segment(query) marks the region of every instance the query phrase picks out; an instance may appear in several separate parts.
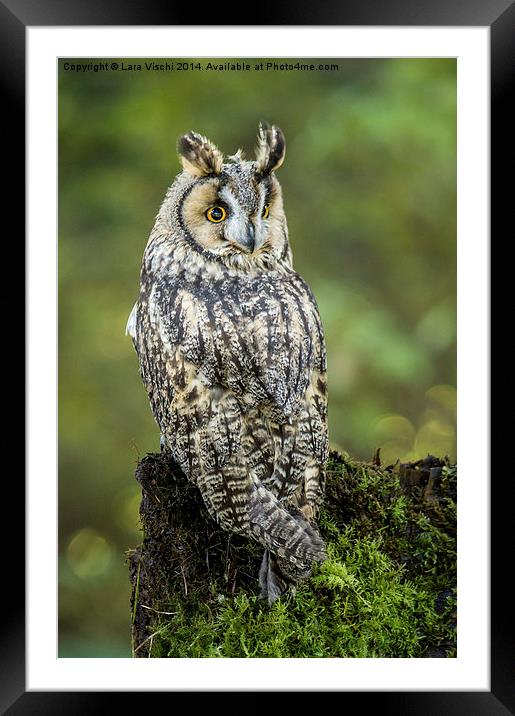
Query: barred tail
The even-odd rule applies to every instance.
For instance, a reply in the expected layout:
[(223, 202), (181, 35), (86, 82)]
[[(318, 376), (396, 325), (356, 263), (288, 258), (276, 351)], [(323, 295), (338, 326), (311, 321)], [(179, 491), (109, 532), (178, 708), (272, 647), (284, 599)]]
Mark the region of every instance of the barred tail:
[(280, 558), (292, 563), (301, 570), (307, 570), (314, 561), (323, 561), (326, 556), (324, 543), (317, 530), (305, 519), (301, 513), (292, 514), (277, 500), (278, 499), (255, 478), (249, 506), (250, 530), (256, 539), (264, 546)]

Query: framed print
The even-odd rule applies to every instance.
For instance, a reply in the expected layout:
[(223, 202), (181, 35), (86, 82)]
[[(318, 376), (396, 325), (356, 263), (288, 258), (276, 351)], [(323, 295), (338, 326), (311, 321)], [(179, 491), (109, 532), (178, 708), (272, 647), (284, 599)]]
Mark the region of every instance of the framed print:
[[(341, 691), (345, 699), (367, 699), (392, 713), (508, 713), (515, 708), (506, 597), (499, 583), (507, 523), (495, 484), (490, 485), (488, 272), (490, 213), (494, 230), (507, 188), (496, 173), (508, 161), (506, 123), (515, 12), (508, 2), (487, 9), (433, 4), (416, 11), (400, 2), (384, 11), (365, 7), (281, 9), (274, 26), (188, 26), (179, 14), (152, 3), (122, 11), (110, 7), (3, 2), (0, 8), (5, 91), (10, 97), (7, 136), (22, 147), (25, 90), (27, 169), (26, 231), (27, 235), (27, 383), (26, 582), (23, 594), (23, 544), (18, 540), (6, 554), (14, 589), (6, 620), (0, 705), (11, 714), (59, 709), (81, 712), (112, 693), (159, 691)], [(138, 374), (138, 359), (123, 332), (139, 287), (139, 266), (153, 217), (181, 167), (192, 182), (213, 183), (219, 165), (245, 168), (239, 145), (250, 155), (259, 121), (262, 146), (254, 160), (282, 186), (291, 236), (314, 236), (292, 244), (296, 270), (309, 282), (320, 308), (330, 360), (338, 373), (329, 423), (331, 449), (359, 456), (365, 466), (387, 467), (380, 480), (428, 453), (448, 455), (444, 476), (458, 463), (457, 650), (446, 630), (423, 649), (401, 620), (432, 624), (441, 612), (427, 610), (418, 593), (412, 612), (406, 587), (390, 564), (387, 580), (395, 604), (378, 625), (384, 650), (376, 650), (358, 610), (350, 612), (361, 631), (356, 650), (330, 636), (334, 650), (291, 647), (309, 641), (302, 617), (287, 623), (292, 638), (287, 649), (253, 650), (247, 627), (237, 633), (233, 652), (224, 638), (204, 649), (192, 647), (204, 627), (200, 612), (182, 633), (177, 619), (171, 639), (184, 645), (175, 653), (154, 627), (137, 635), (131, 624), (143, 610), (168, 617), (160, 601), (137, 600), (138, 589), (146, 589), (136, 523), (142, 490), (130, 473), (146, 452), (159, 454), (159, 439)], [(326, 606), (338, 579), (354, 587), (354, 600), (369, 605), (377, 572), (370, 568), (368, 593), (355, 585), (351, 565), (329, 545)], [(202, 209), (203, 227), (213, 232), (236, 208), (226, 191)], [(389, 531), (392, 519), (404, 520), (405, 495), (377, 531), (393, 544), (400, 532)], [(22, 163), (17, 161), (11, 176), (20, 178), (11, 203), (20, 205)], [(8, 499), (21, 513), (25, 498), (18, 483)], [(267, 220), (272, 200), (260, 198), (258, 228)], [(322, 611), (310, 628), (314, 641), (323, 637)], [(440, 583), (434, 597), (450, 605), (452, 591)], [(230, 614), (220, 608), (214, 633), (219, 635)], [(489, 131), (492, 135), (492, 204), (489, 198)], [(279, 645), (275, 615), (266, 628)], [(386, 296), (399, 296), (392, 319), (387, 303)], [(339, 149), (340, 127), (353, 141)], [(290, 363), (295, 363), (295, 339), (289, 333)], [(237, 618), (244, 621), (251, 612), (240, 602)], [(187, 594), (190, 572), (177, 572)], [(410, 254), (409, 236), (424, 236)], [(342, 226), (349, 241), (344, 249), (337, 237)], [(178, 136), (182, 166), (173, 164)], [(366, 476), (356, 490), (374, 489)], [(381, 443), (384, 457), (370, 451)], [(132, 597), (126, 551), (132, 570)]]

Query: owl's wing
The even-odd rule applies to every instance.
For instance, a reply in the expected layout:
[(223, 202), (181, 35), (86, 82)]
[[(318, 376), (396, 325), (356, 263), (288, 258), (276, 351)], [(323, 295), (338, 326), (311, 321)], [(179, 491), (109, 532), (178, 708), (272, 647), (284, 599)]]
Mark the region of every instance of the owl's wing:
[[(152, 299), (148, 304), (139, 305), (136, 315), (135, 346), (139, 356), (142, 377), (148, 393), (154, 415), (175, 459), (188, 477), (196, 483), (210, 512), (224, 528), (252, 536), (276, 554), (286, 557), (301, 567), (323, 557), (324, 545), (317, 532), (302, 517), (291, 515), (272, 492), (261, 482), (245, 458), (244, 442), (248, 437), (249, 426), (242, 405), (232, 390), (220, 384), (213, 384), (200, 367), (188, 358), (188, 328), (182, 325), (183, 342), (170, 342), (170, 315), (178, 315), (165, 310), (167, 304)], [(192, 310), (190, 305), (183, 310)]]
[(268, 482), (271, 489), (281, 501), (294, 501), (300, 506), (315, 508), (321, 500), (324, 484), (324, 467), (328, 454), (326, 377), (326, 357), (324, 337), (317, 304), (308, 286), (298, 275), (292, 273), (277, 297), (272, 295), (263, 300), (263, 311), (256, 316), (255, 351), (258, 377), (266, 389), (269, 399), (262, 404), (261, 409), (268, 418), (274, 442), (274, 466)]
[(273, 426), (273, 435), (275, 450), (275, 461), (268, 482), (270, 488), (281, 501), (291, 502), (304, 510), (307, 516), (312, 516), (323, 496), (325, 477), (325, 465), (328, 455), (327, 410), (327, 400), (325, 388), (325, 374), (315, 371), (311, 382), (303, 398), (301, 409), (290, 423)]

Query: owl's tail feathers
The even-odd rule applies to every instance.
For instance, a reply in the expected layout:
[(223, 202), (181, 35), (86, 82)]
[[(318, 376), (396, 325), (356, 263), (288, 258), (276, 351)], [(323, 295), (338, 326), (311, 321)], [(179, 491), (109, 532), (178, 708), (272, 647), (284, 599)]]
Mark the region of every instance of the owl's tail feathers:
[(256, 480), (254, 484), (249, 507), (250, 528), (256, 539), (280, 559), (292, 563), (299, 571), (309, 570), (314, 561), (322, 561), (326, 558), (325, 545), (317, 529), (306, 520), (300, 511), (290, 512), (284, 507), (272, 493)]

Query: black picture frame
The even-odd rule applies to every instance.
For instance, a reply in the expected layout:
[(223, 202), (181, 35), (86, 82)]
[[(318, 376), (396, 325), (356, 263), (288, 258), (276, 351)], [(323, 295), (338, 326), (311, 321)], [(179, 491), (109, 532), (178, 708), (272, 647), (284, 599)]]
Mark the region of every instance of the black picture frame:
[[(515, 1), (507, 0), (406, 0), (378, 3), (374, 0), (355, 0), (320, 4), (290, 1), (274, 7), (260, 6), (256, 16), (272, 20), (273, 25), (446, 26), (489, 26), (491, 35), (491, 234), (501, 243), (501, 228), (510, 226), (507, 213), (512, 204), (513, 182), (505, 179), (513, 170), (514, 153), (510, 133), (513, 117), (508, 108), (513, 91), (515, 69)], [(185, 13), (185, 4), (166, 3), (155, 0), (69, 0), (0, 0), (0, 78), (4, 110), (2, 114), (4, 145), (15, 149), (9, 164), (9, 179), (4, 190), (5, 204), (15, 221), (16, 233), (10, 233), (9, 249), (16, 254), (9, 266), (24, 266), (23, 243), (20, 233), (25, 210), (25, 30), (29, 26), (108, 25), (191, 25), (192, 18)], [(515, 684), (513, 622), (510, 589), (505, 587), (511, 532), (511, 500), (507, 499), (506, 486), (493, 480), (491, 490), (491, 691), (411, 692), (343, 692), (338, 695), (339, 703), (345, 709), (357, 698), (360, 709), (372, 708), (383, 714), (458, 714), (495, 716), (515, 712)], [(149, 693), (25, 691), (25, 567), (24, 522), (25, 492), (18, 453), (16, 466), (17, 480), (11, 475), (6, 481), (11, 518), (17, 527), (16, 536), (3, 551), (4, 596), (8, 597), (1, 612), (2, 628), (0, 643), (0, 712), (14, 715), (57, 713), (73, 714), (96, 713), (112, 708), (114, 698), (129, 696), (134, 711), (141, 698), (148, 699)], [(23, 320), (6, 310), (3, 330), (23, 341)], [(244, 21), (240, 6), (233, 10), (226, 4), (223, 13), (235, 21), (226, 25), (259, 25), (265, 23)], [(255, 710), (266, 708), (267, 693), (258, 693), (252, 701)], [(492, 455), (500, 454), (502, 436), (491, 445)], [(211, 707), (225, 697), (223, 693), (209, 694)], [(495, 282), (500, 290), (509, 283), (508, 275)], [(502, 306), (494, 293), (492, 308)], [(507, 242), (513, 230), (506, 229)], [(23, 402), (17, 390), (16, 403)], [(510, 351), (502, 351), (505, 361)], [(504, 261), (504, 272), (510, 270)]]

